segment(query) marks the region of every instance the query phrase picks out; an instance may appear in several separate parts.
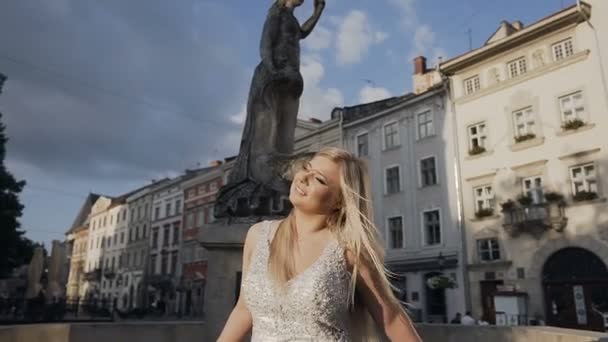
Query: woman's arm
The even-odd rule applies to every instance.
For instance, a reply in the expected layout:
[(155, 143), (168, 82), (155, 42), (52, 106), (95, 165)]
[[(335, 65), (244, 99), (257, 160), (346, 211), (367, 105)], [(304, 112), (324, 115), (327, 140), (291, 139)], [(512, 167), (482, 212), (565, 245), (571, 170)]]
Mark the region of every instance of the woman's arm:
[(315, 0), (314, 5), (314, 10), (313, 14), (301, 27), (301, 39), (305, 39), (313, 30), (321, 15), (325, 6), (325, 0)]
[[(241, 290), (238, 300), (230, 315), (218, 340), (218, 342), (230, 342), (242, 340), (252, 328), (252, 317), (246, 305), (244, 297), (244, 291)], [(243, 253), (242, 280), (244, 280), (249, 269), (252, 253), (256, 245), (261, 227), (260, 222), (250, 228), (247, 234), (245, 241)]]
[[(392, 303), (389, 297), (392, 293), (384, 293), (381, 276), (375, 269), (365, 262), (361, 262), (358, 268), (357, 293), (360, 295), (364, 305), (376, 323), (392, 341), (407, 342), (420, 342), (422, 341), (406, 313), (399, 307)], [(347, 252), (347, 259), (350, 265), (354, 264), (354, 257), (351, 252)]]

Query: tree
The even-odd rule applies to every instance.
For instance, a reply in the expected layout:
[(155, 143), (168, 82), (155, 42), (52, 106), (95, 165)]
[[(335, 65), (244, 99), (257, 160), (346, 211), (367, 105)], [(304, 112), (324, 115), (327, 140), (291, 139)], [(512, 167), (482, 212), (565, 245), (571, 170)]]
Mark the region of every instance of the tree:
[[(8, 140), (5, 134), (6, 127), (2, 121), (2, 113), (0, 113), (0, 278), (10, 276), (14, 268), (29, 262), (33, 252), (34, 244), (24, 236), (24, 231), (20, 230), (20, 225), (18, 218), (22, 216), (22, 211), (24, 207), (20, 202), (18, 195), (23, 189), (25, 185), (25, 181), (17, 181), (14, 177), (7, 169), (4, 163), (6, 155), (6, 144)], [(0, 79), (2, 82), (6, 78), (0, 73)], [(2, 90), (0, 86), (0, 94)]]

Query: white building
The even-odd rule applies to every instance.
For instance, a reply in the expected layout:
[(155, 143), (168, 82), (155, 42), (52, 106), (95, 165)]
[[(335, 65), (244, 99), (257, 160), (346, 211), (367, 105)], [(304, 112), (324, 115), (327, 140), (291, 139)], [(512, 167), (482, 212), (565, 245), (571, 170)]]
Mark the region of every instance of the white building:
[(442, 63), (441, 71), (450, 77), (451, 96), (455, 112), (458, 147), (455, 152), (460, 162), (463, 207), (466, 227), (466, 241), (473, 313), (477, 317), (494, 322), (496, 315), (493, 299), (497, 291), (514, 297), (521, 296), (527, 300), (526, 310), (510, 320), (524, 324), (531, 319), (541, 319), (550, 325), (583, 329), (602, 329), (600, 312), (608, 312), (608, 206), (606, 202), (608, 182), (602, 181), (608, 171), (608, 100), (606, 82), (608, 4), (599, 0), (590, 5), (581, 2), (525, 27), (519, 22), (503, 22), (484, 46)]
[[(466, 291), (461, 252), (461, 230), (459, 226), (454, 165), (453, 134), (451, 115), (446, 112), (447, 95), (438, 73), (427, 69), (424, 57), (415, 59), (416, 73), (414, 77), (417, 94), (411, 94), (347, 108), (335, 109), (333, 115), (343, 116), (344, 147), (367, 161), (372, 182), (375, 222), (386, 242), (386, 262), (389, 269), (401, 277), (394, 282), (401, 290), (401, 299), (411, 304), (418, 309), (418, 319), (428, 322), (446, 322), (458, 312), (465, 312), (465, 295)], [(444, 275), (446, 280), (453, 280), (456, 287), (436, 289), (428, 286), (429, 279)]]
[(117, 304), (118, 308), (122, 308), (120, 301), (122, 285), (118, 276), (122, 255), (126, 248), (126, 231), (128, 223), (128, 211), (126, 203), (126, 196), (121, 197), (114, 198), (108, 208), (107, 213), (109, 220), (107, 228), (105, 230), (105, 239), (102, 239), (102, 246), (103, 250), (101, 264), (102, 264), (101, 297), (104, 302), (111, 304), (113, 308)]
[(108, 210), (112, 203), (112, 198), (107, 196), (99, 196), (96, 200), (92, 207), (88, 218), (89, 224), (88, 234), (87, 238), (85, 258), (84, 262), (85, 282), (81, 289), (81, 298), (89, 300), (101, 300), (102, 270), (106, 238), (108, 229), (111, 224)]
[(182, 245), (183, 223), (183, 194), (182, 183), (189, 177), (188, 174), (171, 180), (156, 189), (151, 193), (152, 201), (151, 234), (149, 238), (149, 265), (147, 281), (148, 286), (148, 303), (162, 300), (166, 305), (167, 313), (174, 313), (178, 311), (177, 305), (179, 301), (177, 290), (182, 271), (180, 250)]

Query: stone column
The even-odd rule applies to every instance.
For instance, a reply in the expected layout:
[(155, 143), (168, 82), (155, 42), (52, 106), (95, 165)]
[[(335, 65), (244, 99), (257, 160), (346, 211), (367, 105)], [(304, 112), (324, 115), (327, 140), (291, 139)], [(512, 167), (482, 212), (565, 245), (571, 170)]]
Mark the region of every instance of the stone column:
[(208, 252), (208, 265), (206, 285), (204, 295), (206, 326), (206, 341), (215, 341), (218, 337), (237, 300), (236, 294), (238, 285), (237, 280), (237, 275), (242, 269), (242, 252), (247, 232), (254, 223), (260, 221), (259, 217), (258, 218), (240, 219), (238, 223), (232, 223), (225, 221), (207, 225), (199, 230), (199, 241)]

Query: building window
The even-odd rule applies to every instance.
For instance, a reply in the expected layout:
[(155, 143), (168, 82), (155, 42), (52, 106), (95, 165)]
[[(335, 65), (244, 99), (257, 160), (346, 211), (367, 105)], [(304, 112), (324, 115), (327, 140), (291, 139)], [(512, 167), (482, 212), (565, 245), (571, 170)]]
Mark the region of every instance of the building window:
[(107, 220), (107, 218), (105, 215), (103, 218), (103, 227), (105, 227), (107, 222), (106, 218)]
[(207, 215), (206, 214), (207, 209), (205, 208), (200, 208), (198, 212), (198, 215), (197, 220), (195, 224), (197, 227), (201, 227), (205, 224), (207, 223), (206, 218)]
[(425, 238), (425, 243), (427, 246), (441, 244), (441, 236), (440, 215), (439, 210), (431, 210), (423, 213), (423, 222)]
[(161, 219), (160, 218), (160, 207), (155, 207), (154, 212), (154, 216), (155, 220)]
[(356, 137), (357, 151), (357, 156), (362, 157), (368, 156), (369, 154), (369, 137), (367, 133), (362, 133), (364, 134), (361, 134)]
[(392, 166), (394, 167), (390, 167), (385, 170), (386, 182), (386, 194), (392, 194), (400, 192), (400, 171), (399, 166)]
[(496, 238), (490, 238), (486, 239), (481, 239), (477, 240), (478, 256), (480, 261), (491, 261), (500, 260), (500, 253), (498, 241)]
[(476, 75), (472, 77), (465, 80), (464, 83), (465, 90), (465, 94), (468, 95), (472, 94), (480, 90), (480, 79), (478, 75)]
[(118, 234), (116, 232), (113, 237), (113, 242), (114, 246), (116, 246), (118, 238)]
[(167, 247), (169, 245), (169, 241), (170, 227), (169, 225), (165, 225), (163, 228), (163, 247)]
[(178, 253), (177, 251), (173, 251), (171, 254), (171, 271), (170, 271), (172, 275), (175, 275), (177, 270), (178, 260)]
[(125, 235), (124, 230), (122, 233), (121, 231), (120, 238), (120, 243), (122, 244), (124, 243), (124, 239)]
[(493, 190), (491, 185), (485, 185), (478, 187), (474, 188), (475, 204), (475, 209), (477, 213), (484, 210), (494, 210), (494, 199)]
[(166, 206), (165, 217), (169, 217), (171, 214), (171, 203), (169, 202), (165, 204), (167, 205)]
[(555, 61), (558, 61), (564, 58), (571, 56), (574, 52), (572, 39), (568, 37), (568, 39), (562, 41), (554, 44), (552, 46), (553, 57)]
[(520, 58), (515, 60), (508, 63), (508, 67), (509, 75), (512, 78), (525, 74), (527, 72), (527, 68), (525, 56)]
[(593, 193), (597, 194), (598, 188), (597, 183), (597, 179), (596, 168), (594, 163), (590, 163), (570, 168), (571, 181), (572, 183), (572, 191), (574, 196), (578, 195), (585, 192), (588, 193)]
[(135, 219), (135, 209), (131, 209), (130, 223), (131, 221), (132, 223)]
[(389, 245), (391, 249), (398, 249), (403, 248), (403, 228), (402, 217), (392, 217), (388, 219), (389, 231)]
[(544, 193), (542, 185), (542, 178), (543, 177), (539, 176), (532, 177), (523, 179), (523, 191), (526, 196), (532, 199), (534, 204), (539, 204), (544, 202)]
[(143, 237), (146, 238), (147, 236), (147, 226), (145, 223), (143, 226)]
[(194, 218), (195, 220), (195, 213), (193, 212), (189, 212), (186, 217), (186, 227), (190, 229), (195, 227)]
[(535, 121), (533, 112), (532, 107), (529, 107), (513, 112), (513, 118), (515, 133), (516, 137), (522, 137), (535, 134)]
[(138, 220), (142, 220), (141, 219), (143, 215), (142, 208), (140, 205), (137, 209), (138, 210), (138, 214), (137, 216)]
[(150, 270), (149, 270), (152, 275), (157, 274), (156, 269), (157, 255), (151, 255), (150, 258)]
[(437, 184), (437, 179), (436, 166), (435, 157), (429, 157), (421, 160), (420, 163), (420, 167), (422, 186), (428, 186)]
[(174, 245), (178, 245), (179, 243), (179, 232), (180, 230), (178, 225), (174, 225), (173, 228), (173, 237), (172, 244)]
[(559, 100), (562, 119), (564, 123), (576, 120), (584, 120), (585, 108), (582, 91), (577, 91), (577, 92), (564, 96), (560, 97)]
[(122, 220), (125, 221), (126, 221), (126, 216), (127, 212), (125, 209), (123, 212), (123, 216)]
[(384, 146), (385, 150), (393, 148), (398, 147), (400, 143), (399, 140), (398, 122), (394, 122), (388, 124), (384, 126)]
[(421, 139), (430, 136), (434, 135), (433, 115), (432, 115), (431, 111), (427, 111), (417, 115), (418, 138)]
[(152, 241), (152, 246), (153, 248), (157, 248), (158, 246), (158, 239), (159, 235), (158, 228), (153, 228)]
[(167, 253), (163, 253), (161, 256), (161, 273), (162, 275), (166, 275), (168, 271), (168, 258), (169, 254)]
[(470, 151), (475, 151), (481, 149), (486, 150), (487, 135), (486, 130), (486, 123), (482, 122), (468, 127), (469, 141), (469, 145)]
[(177, 200), (176, 200), (175, 204), (175, 208), (176, 214), (181, 214), (182, 209), (181, 206), (181, 200), (179, 199)]

